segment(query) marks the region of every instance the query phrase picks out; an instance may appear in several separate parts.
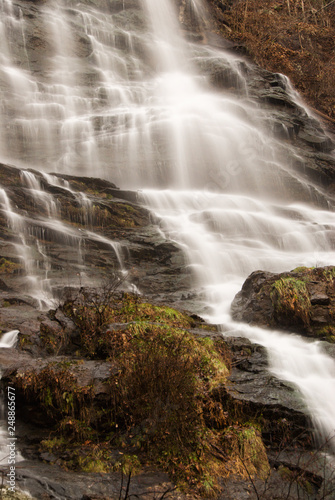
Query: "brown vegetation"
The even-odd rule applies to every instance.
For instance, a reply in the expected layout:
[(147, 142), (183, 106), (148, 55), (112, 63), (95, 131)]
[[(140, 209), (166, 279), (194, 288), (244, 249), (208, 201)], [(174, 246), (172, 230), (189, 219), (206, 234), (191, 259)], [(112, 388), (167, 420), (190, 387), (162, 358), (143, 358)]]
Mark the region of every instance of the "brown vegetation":
[[(154, 467), (167, 472), (178, 488), (196, 498), (216, 498), (231, 476), (237, 476), (251, 484), (259, 498), (273, 498), (273, 494), (258, 496), (257, 487), (268, 492), (268, 481), (273, 473), (262, 438), (269, 435), (267, 418), (263, 411), (230, 397), (226, 390), (226, 380), (231, 368), (231, 353), (224, 339), (201, 320), (167, 306), (152, 304), (134, 295), (116, 292), (121, 279), (116, 277), (99, 289), (82, 289), (73, 295), (69, 294), (57, 311), (48, 311), (51, 318), (61, 311), (74, 326), (76, 337), (67, 336), (61, 328), (55, 332), (47, 321), (43, 330), (43, 343), (51, 355), (60, 351), (73, 355), (54, 356), (46, 363), (11, 374), (10, 384), (16, 387), (21, 403), (20, 408), (24, 415), (29, 411), (34, 421), (51, 429), (49, 437), (40, 442), (40, 454), (49, 453), (56, 463), (67, 469), (98, 473), (121, 471), (130, 477)], [(288, 422), (279, 417), (273, 423), (276, 427), (276, 437), (271, 433), (272, 448), (293, 441)], [(273, 288), (282, 306), (293, 299), (284, 286)], [(290, 475), (287, 481), (283, 480), (283, 488), (290, 489), (297, 477)], [(327, 268), (325, 278), (332, 284), (333, 270)], [(94, 364), (94, 371), (88, 371), (88, 365)], [(299, 468), (299, 478), (305, 473)]]
[[(13, 381), (23, 401), (34, 405), (34, 409), (43, 420), (43, 413), (54, 425), (50, 438), (41, 443), (42, 449), (54, 453), (64, 467), (94, 472), (104, 472), (121, 469), (125, 472), (129, 469), (134, 473), (145, 464), (159, 465), (162, 469), (168, 471), (180, 487), (211, 495), (217, 490), (217, 470), (223, 467), (223, 461), (212, 454), (212, 442), (218, 449), (221, 432), (230, 422), (221, 402), (213, 400), (212, 390), (224, 382), (229, 373), (230, 355), (222, 338), (195, 336), (187, 330), (195, 325), (195, 320), (185, 314), (165, 306), (157, 306), (143, 301), (130, 294), (114, 294), (119, 282), (115, 280), (100, 290), (81, 290), (75, 298), (66, 300), (62, 309), (76, 325), (80, 339), (80, 357), (75, 360), (51, 361), (41, 370), (30, 370), (17, 374)], [(105, 397), (96, 397), (93, 384), (81, 385), (74, 374), (79, 363), (84, 363), (86, 358), (106, 360), (114, 366), (104, 383)], [(47, 348), (58, 343), (53, 337)], [(127, 457), (126, 463), (120, 461), (120, 456)], [(47, 329), (44, 333), (44, 345), (48, 334)], [(63, 338), (63, 348), (69, 339)], [(215, 430), (210, 427), (215, 421)]]
[(211, 0), (217, 17), (221, 22), (221, 31), (225, 37), (244, 45), (251, 56), (258, 64), (271, 71), (283, 73), (288, 76), (296, 87), (310, 104), (333, 119), (335, 118), (335, 2), (322, 0), (243, 0), (239, 1)]

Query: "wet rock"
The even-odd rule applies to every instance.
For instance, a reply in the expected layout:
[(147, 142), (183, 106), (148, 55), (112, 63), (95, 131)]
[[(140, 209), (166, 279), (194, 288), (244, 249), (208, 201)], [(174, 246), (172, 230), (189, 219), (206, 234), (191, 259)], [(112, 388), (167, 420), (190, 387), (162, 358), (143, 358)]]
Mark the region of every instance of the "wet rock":
[(310, 146), (317, 151), (328, 152), (332, 151), (335, 147), (334, 142), (328, 137), (324, 135), (317, 135), (312, 131), (306, 130), (299, 130), (298, 137), (303, 140), (306, 144)]
[(259, 98), (266, 103), (281, 107), (294, 109), (295, 105), (292, 100), (287, 94), (283, 88), (278, 86), (279, 87), (272, 87), (268, 90), (265, 90), (259, 94)]
[(312, 306), (313, 305), (329, 305), (330, 301), (330, 300), (329, 296), (324, 293), (320, 292), (319, 293), (314, 291), (314, 293), (312, 290), (310, 298)]
[(225, 388), (218, 389), (218, 396), (223, 389), (224, 397), (236, 402), (244, 403), (244, 409), (252, 419), (262, 414), (263, 420), (262, 429), (263, 437), (266, 442), (280, 441), (286, 433), (290, 433), (292, 439), (303, 433), (312, 431), (306, 408), (301, 396), (293, 385), (275, 377), (268, 371), (268, 361), (266, 349), (243, 338), (224, 338), (232, 354), (232, 370)]
[[(41, 193), (31, 191), (18, 169), (2, 164), (0, 168), (0, 183), (5, 186), (12, 209), (22, 220), (22, 236), (12, 229), (9, 217), (0, 217), (0, 258), (7, 258), (17, 251), (12, 246), (21, 242), (23, 236), (28, 239), (31, 247), (31, 256), (35, 263), (34, 273), (37, 279), (50, 281), (50, 285), (57, 293), (63, 283), (63, 272), (66, 267), (69, 281), (80, 287), (83, 270), (96, 284), (120, 269), (121, 261), (130, 271), (129, 282), (135, 284), (143, 292), (152, 293), (183, 290), (189, 287), (189, 280), (181, 250), (172, 242), (167, 243), (161, 235), (157, 227), (152, 224), (152, 219), (148, 211), (137, 203), (138, 197), (136, 192), (118, 190), (113, 183), (104, 180), (81, 177), (55, 175), (59, 180), (60, 185), (50, 184), (39, 172), (29, 171), (41, 186)], [(20, 292), (26, 285), (26, 263), (21, 258), (18, 262), (20, 272), (6, 274), (4, 281), (6, 287)], [(46, 201), (57, 213), (46, 219)], [(70, 183), (71, 190), (61, 186), (62, 180)]]
[[(62, 469), (56, 464), (51, 467), (47, 464), (39, 463), (35, 461), (25, 461), (20, 463), (20, 467), (17, 472), (17, 486), (23, 490), (30, 491), (33, 498), (47, 500), (55, 499), (70, 500), (97, 499), (101, 500), (116, 499), (125, 494), (127, 484), (122, 477), (120, 473), (107, 474), (68, 472)], [(144, 500), (153, 500), (160, 497), (166, 492), (166, 497), (172, 500), (185, 500), (187, 497), (181, 493), (174, 491), (174, 485), (169, 480), (168, 476), (165, 474), (148, 470), (131, 478), (129, 493), (134, 498), (139, 497)]]
[(1, 278), (0, 281), (0, 290), (3, 291), (9, 292), (13, 290), (9, 287), (7, 285)]
[(265, 126), (272, 131), (274, 136), (286, 141), (291, 141), (300, 149), (300, 153), (303, 160), (301, 166), (296, 167), (299, 171), (303, 170), (307, 176), (327, 188), (335, 180), (334, 158), (329, 154), (334, 148), (334, 142), (328, 133), (314, 117), (307, 113), (302, 104), (297, 103), (292, 95), (292, 90), (287, 86), (287, 81), (283, 75), (277, 74), (249, 65), (247, 83), (248, 95), (257, 101), (271, 108), (272, 121), (268, 116)]
[[(116, 373), (117, 369), (116, 363), (104, 361), (70, 358), (63, 356), (51, 356), (47, 358), (32, 358), (24, 355), (17, 363), (12, 362), (7, 369), (3, 378), (6, 379), (6, 377), (16, 375), (20, 377), (24, 377), (28, 373), (32, 371), (38, 374), (45, 368), (49, 367), (54, 370), (60, 370), (65, 367), (70, 374), (74, 376), (75, 383), (80, 387), (92, 386), (94, 397), (106, 399), (106, 404), (108, 404), (109, 391), (108, 380), (112, 373)], [(21, 363), (24, 359), (24, 364)]]
[(204, 74), (207, 75), (209, 82), (215, 87), (221, 89), (233, 90), (235, 91), (242, 92), (245, 88), (244, 78), (242, 77), (243, 71), (243, 67), (242, 63), (236, 66), (233, 71), (230, 65), (225, 65), (223, 61), (219, 59), (216, 62), (214, 59), (208, 61), (206, 60), (200, 64), (201, 69)]
[(45, 462), (53, 463), (56, 462), (57, 458), (56, 456), (50, 453), (45, 452), (40, 454), (41, 459)]
[(120, 199), (126, 200), (135, 203), (139, 202), (138, 201), (138, 193), (133, 191), (129, 191), (118, 189), (108, 188), (107, 193), (108, 193), (117, 198)]
[(88, 190), (92, 191), (96, 191), (99, 193), (103, 193), (107, 189), (115, 189), (116, 185), (113, 183), (103, 179), (98, 178), (79, 176), (81, 177), (75, 176), (67, 175), (51, 174), (62, 179), (68, 180), (75, 190), (80, 191), (84, 191)]
[(60, 324), (58, 322), (50, 320), (51, 319), (46, 319), (40, 323), (40, 329), (41, 333), (43, 332), (49, 335), (53, 335), (57, 336), (62, 332), (62, 328)]

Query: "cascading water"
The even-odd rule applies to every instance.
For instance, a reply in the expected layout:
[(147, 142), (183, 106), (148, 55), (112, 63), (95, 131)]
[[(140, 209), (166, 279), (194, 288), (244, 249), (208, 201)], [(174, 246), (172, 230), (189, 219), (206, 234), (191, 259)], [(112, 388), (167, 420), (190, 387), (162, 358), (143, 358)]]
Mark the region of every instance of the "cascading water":
[[(4, 467), (7, 463), (8, 455), (9, 451), (8, 444), (8, 429), (5, 425), (6, 417), (6, 413), (5, 408), (4, 399), (2, 394), (0, 394), (0, 466)], [(13, 330), (2, 335), (0, 339), (0, 349), (8, 349), (14, 347), (17, 341), (19, 330)], [(18, 462), (23, 459), (20, 453), (16, 453), (15, 459), (17, 463)], [(0, 371), (0, 380), (2, 375)]]
[[(213, 46), (186, 41), (182, 36), (174, 0), (151, 0), (116, 2), (101, 2), (100, 10), (95, 7), (96, 2), (71, 0), (49, 1), (39, 6), (40, 15), (28, 23), (25, 19), (26, 4), (1, 0), (0, 39), (3, 47), (0, 70), (0, 158), (26, 169), (39, 169), (46, 182), (65, 190), (71, 188), (49, 172), (105, 177), (127, 189), (142, 189), (142, 201), (159, 217), (164, 234), (183, 248), (194, 279), (194, 288), (198, 295), (198, 310), (210, 321), (224, 325), (224, 330), (233, 335), (244, 335), (268, 348), (274, 374), (297, 384), (304, 396), (322, 437), (335, 433), (335, 401), (334, 397), (335, 365), (314, 343), (307, 343), (298, 337), (238, 324), (231, 320), (229, 312), (231, 301), (249, 273), (257, 269), (284, 271), (303, 265), (309, 266), (333, 264), (335, 216), (325, 190), (309, 178), (304, 167), (305, 159), (293, 142), (277, 139), (272, 132), (283, 115), (261, 108), (254, 100), (248, 77), (253, 68), (248, 62)], [(22, 179), (33, 196), (37, 194), (47, 213), (42, 227), (68, 236), (72, 245), (78, 246), (82, 235), (74, 228), (66, 228), (57, 218), (57, 206), (32, 174), (25, 172)], [(90, 230), (89, 201), (81, 195), (81, 202), (86, 214), (86, 236), (102, 242), (103, 237)], [(195, 17), (203, 15), (204, 9), (200, 0), (183, 3), (183, 16), (186, 3)], [(45, 280), (49, 279), (47, 249), (40, 247), (39, 253), (45, 269)], [(226, 91), (220, 91), (211, 85), (217, 78), (225, 80)], [(116, 243), (105, 239), (104, 243), (114, 248), (122, 268), (122, 256)], [(3, 193), (1, 201), (10, 220), (13, 211)], [(315, 120), (299, 103), (295, 103), (307, 120)], [(321, 409), (320, 400), (327, 401), (328, 406)], [(290, 100), (296, 99), (294, 93), (290, 90)], [(198, 18), (197, 27), (205, 24)]]
[[(335, 227), (335, 213), (295, 202), (294, 197), (287, 199), (287, 177), (292, 177), (313, 196), (313, 189), (286, 167), (276, 143), (267, 144), (268, 139), (263, 131), (231, 110), (222, 96), (209, 94), (188, 74), (183, 78), (190, 79), (191, 84), (183, 96), (176, 92), (174, 74), (168, 73), (164, 77), (165, 101), (174, 119), (178, 116), (175, 129), (180, 150), (178, 168), (182, 170), (175, 187), (189, 190), (145, 191), (143, 196), (148, 205), (161, 218), (166, 234), (184, 247), (200, 295), (206, 305), (205, 315), (209, 321), (222, 325), (227, 335), (244, 335), (268, 348), (272, 372), (278, 376), (297, 385), (304, 397), (322, 442), (333, 438), (335, 429), (335, 363), (312, 344), (308, 344), (299, 337), (232, 323), (229, 310), (232, 299), (241, 286), (244, 278), (252, 271), (258, 269), (281, 271), (301, 265), (309, 266), (333, 263), (333, 231)], [(153, 25), (154, 35), (158, 37), (163, 24), (166, 32), (173, 29), (173, 20), (169, 23), (166, 12), (151, 0), (144, 0)], [(183, 70), (178, 61), (176, 40), (171, 36), (169, 56), (165, 56), (167, 50), (166, 45), (155, 44), (159, 59), (166, 58), (168, 68), (172, 68), (171, 58), (175, 64), (173, 71)], [(272, 179), (279, 191), (269, 188), (268, 172), (263, 168), (272, 166), (274, 175)], [(200, 165), (192, 161), (192, 176), (187, 162), (192, 156), (195, 149), (201, 160)], [(203, 180), (203, 191), (195, 190), (199, 177)], [(187, 130), (190, 126), (193, 144), (187, 144)], [(206, 154), (211, 157), (209, 175), (206, 171)], [(197, 130), (192, 125), (198, 121), (203, 125)], [(184, 110), (188, 105), (190, 109), (180, 115), (180, 107)], [(211, 118), (210, 131), (207, 127), (209, 123), (209, 110)], [(213, 144), (208, 144), (208, 134)]]

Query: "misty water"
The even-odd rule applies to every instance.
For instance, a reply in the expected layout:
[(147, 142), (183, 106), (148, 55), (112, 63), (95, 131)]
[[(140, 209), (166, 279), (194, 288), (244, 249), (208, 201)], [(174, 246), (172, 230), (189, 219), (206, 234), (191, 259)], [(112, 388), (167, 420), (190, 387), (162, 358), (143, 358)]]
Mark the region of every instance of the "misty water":
[[(1, 392), (0, 403), (0, 466), (5, 466), (8, 462), (9, 451), (8, 442), (9, 444), (8, 436), (7, 413), (5, 406), (4, 399)], [(7, 349), (12, 348), (15, 346), (19, 332), (19, 330), (12, 330), (2, 335), (0, 339), (0, 349)], [(16, 462), (23, 460), (22, 456), (18, 451), (15, 457)], [(0, 381), (2, 375), (0, 371)]]
[[(113, 13), (97, 10), (92, 2), (48, 0), (41, 8), (42, 16), (35, 27), (37, 40), (34, 50), (27, 43), (29, 27), (22, 8), (8, 0), (1, 0), (0, 39), (2, 49), (0, 57), (0, 161), (14, 165), (25, 171), (30, 168), (40, 171), (50, 184), (60, 182), (51, 172), (106, 178), (124, 189), (139, 190), (141, 201), (160, 219), (160, 230), (183, 249), (197, 298), (197, 312), (211, 322), (221, 325), (225, 335), (244, 336), (268, 348), (272, 373), (297, 385), (310, 411), (320, 440), (330, 437), (335, 431), (335, 364), (316, 342), (308, 342), (296, 335), (266, 330), (232, 322), (229, 305), (249, 274), (259, 269), (275, 272), (288, 271), (299, 266), (334, 265), (334, 240), (335, 216), (331, 202), (324, 191), (294, 165), (304, 161), (293, 144), (275, 138), (271, 129), (272, 111), (261, 107), (251, 98), (247, 82), (249, 62), (210, 43), (195, 43), (183, 34), (173, 0), (141, 0), (142, 10), (120, 7)], [(36, 249), (44, 260), (43, 273), (35, 269), (23, 218), (17, 216), (3, 189), (0, 193), (0, 203), (20, 238), (16, 250), (28, 263), (26, 269), (31, 281), (31, 295), (37, 298), (40, 292), (53, 294), (48, 274), (48, 256), (44, 247)], [(64, 236), (64, 244), (77, 246), (79, 258), (81, 233), (59, 222), (56, 200), (46, 194), (34, 174), (23, 173), (26, 186), (46, 204), (44, 226)], [(210, 85), (207, 69), (213, 67), (228, 69), (234, 91), (217, 90)], [(205, 10), (200, 0), (189, 0), (200, 30), (206, 23), (203, 18)], [(312, 115), (285, 79), (281, 76), (283, 85), (307, 117)], [(124, 269), (118, 242), (107, 241), (118, 256), (120, 268)], [(89, 214), (88, 199), (81, 198)], [(90, 232), (90, 238), (103, 238)]]

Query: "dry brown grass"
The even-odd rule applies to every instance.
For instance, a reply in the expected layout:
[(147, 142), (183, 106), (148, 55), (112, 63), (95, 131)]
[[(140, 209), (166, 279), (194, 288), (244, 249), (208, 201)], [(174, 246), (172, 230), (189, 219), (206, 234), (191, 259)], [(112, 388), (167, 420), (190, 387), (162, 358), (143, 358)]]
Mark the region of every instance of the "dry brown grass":
[[(280, 72), (288, 76), (296, 87), (310, 104), (330, 117), (335, 119), (335, 2), (330, 5), (331, 1), (317, 0), (245, 0), (229, 2), (225, 0), (211, 0), (218, 16), (229, 28), (223, 28), (224, 36), (245, 45), (249, 53), (257, 63), (271, 71)], [(222, 13), (220, 6), (230, 4), (229, 8)], [(324, 8), (326, 4), (330, 6)]]

